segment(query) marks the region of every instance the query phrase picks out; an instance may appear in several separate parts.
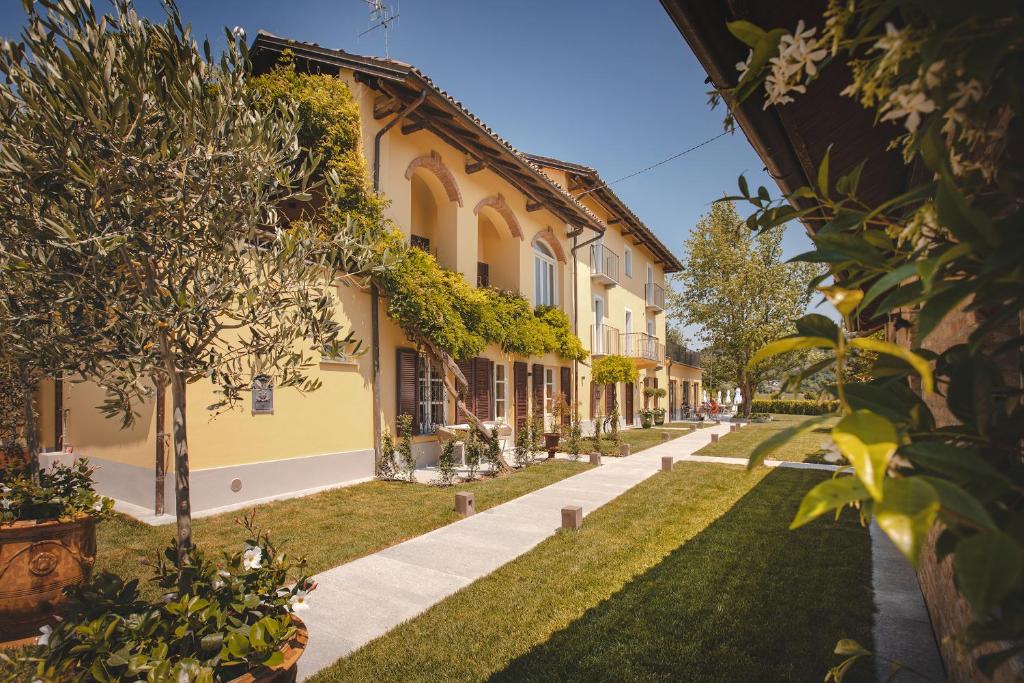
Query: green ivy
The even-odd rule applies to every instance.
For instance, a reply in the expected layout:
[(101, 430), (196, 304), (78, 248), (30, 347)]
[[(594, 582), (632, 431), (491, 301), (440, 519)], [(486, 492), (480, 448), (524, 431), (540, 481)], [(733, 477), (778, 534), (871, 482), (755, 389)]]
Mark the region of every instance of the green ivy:
[(624, 383), (635, 383), (638, 379), (638, 372), (634, 363), (627, 357), (620, 355), (609, 355), (595, 360), (592, 365), (592, 381), (598, 385)]
[(488, 344), (497, 344), (505, 353), (523, 356), (535, 356), (554, 352), (568, 360), (581, 360), (588, 356), (577, 336), (572, 333), (568, 316), (558, 308), (544, 307), (536, 309), (519, 293), (471, 286), (459, 273), (441, 267), (433, 256), (422, 250), (405, 246), (401, 234), (394, 232), (381, 242), (381, 249), (392, 256), (392, 264), (375, 275), (375, 281), (388, 298), (387, 313), (412, 338), (421, 335), (456, 359), (472, 358), (480, 354)]

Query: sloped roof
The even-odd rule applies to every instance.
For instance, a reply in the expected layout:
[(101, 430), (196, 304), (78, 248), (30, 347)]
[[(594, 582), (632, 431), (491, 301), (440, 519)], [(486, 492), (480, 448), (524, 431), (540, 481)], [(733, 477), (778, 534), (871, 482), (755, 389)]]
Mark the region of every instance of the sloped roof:
[(560, 160), (544, 156), (528, 154), (527, 158), (541, 166), (562, 170), (577, 177), (581, 184), (583, 191), (594, 196), (611, 209), (618, 219), (627, 224), (622, 234), (633, 236), (637, 244), (641, 244), (648, 248), (657, 258), (666, 272), (677, 272), (683, 269), (682, 264), (674, 255), (619, 197), (606, 183), (594, 168), (580, 164)]
[(473, 114), (461, 103), (413, 66), (396, 60), (362, 56), (309, 43), (282, 38), (260, 30), (250, 50), (256, 73), (267, 71), (285, 50), (290, 50), (301, 67), (314, 72), (336, 73), (339, 68), (351, 69), (361, 81), (383, 94), (374, 108), (374, 118), (383, 118), (402, 109), (426, 92), (426, 99), (403, 123), (403, 127), (429, 130), (447, 143), (505, 179), (528, 197), (527, 211), (543, 206), (567, 223), (578, 228), (584, 227), (603, 233), (606, 227), (600, 219), (566, 190), (546, 176), (538, 166)]

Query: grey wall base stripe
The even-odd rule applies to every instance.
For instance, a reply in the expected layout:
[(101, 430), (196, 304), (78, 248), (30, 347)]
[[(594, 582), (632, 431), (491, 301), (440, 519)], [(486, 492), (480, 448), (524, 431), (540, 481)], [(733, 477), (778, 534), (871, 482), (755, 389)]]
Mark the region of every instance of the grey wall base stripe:
[[(250, 501), (286, 496), (291, 493), (334, 486), (374, 477), (374, 457), (372, 449), (308, 456), (205, 469), (192, 470), (190, 474), (191, 499), (193, 512), (240, 505)], [(97, 492), (151, 511), (154, 503), (154, 475), (151, 469), (99, 458), (89, 458), (90, 464), (96, 468), (95, 477)], [(67, 463), (86, 454), (44, 453), (39, 457), (44, 468), (57, 461)], [(165, 506), (168, 512), (174, 512), (174, 474), (169, 472), (165, 482)], [(237, 479), (241, 485), (238, 491), (232, 491), (232, 482)]]

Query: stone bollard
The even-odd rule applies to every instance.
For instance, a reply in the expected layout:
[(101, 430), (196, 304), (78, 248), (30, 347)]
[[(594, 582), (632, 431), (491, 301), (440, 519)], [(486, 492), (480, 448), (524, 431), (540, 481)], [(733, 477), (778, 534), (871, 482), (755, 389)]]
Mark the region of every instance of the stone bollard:
[(672, 456), (663, 456), (661, 459), (661, 467), (662, 471), (671, 471), (673, 467), (674, 459)]
[(671, 434), (668, 432), (661, 432), (661, 438), (662, 442), (667, 442), (671, 439)]
[(561, 528), (568, 529), (577, 530), (581, 528), (583, 518), (582, 507), (578, 506), (567, 506), (562, 508), (561, 513)]
[(719, 434), (715, 433), (711, 433), (710, 438), (712, 443), (715, 443), (719, 441)]
[(589, 459), (591, 465), (597, 466), (601, 465), (601, 453), (595, 452), (590, 454)]
[(738, 431), (738, 425), (732, 424), (730, 426), (730, 433)]
[(460, 492), (455, 494), (455, 511), (462, 516), (467, 517), (475, 514), (475, 494), (471, 492)]
[(620, 456), (626, 457), (630, 455), (630, 445), (627, 443), (621, 443), (620, 446)]

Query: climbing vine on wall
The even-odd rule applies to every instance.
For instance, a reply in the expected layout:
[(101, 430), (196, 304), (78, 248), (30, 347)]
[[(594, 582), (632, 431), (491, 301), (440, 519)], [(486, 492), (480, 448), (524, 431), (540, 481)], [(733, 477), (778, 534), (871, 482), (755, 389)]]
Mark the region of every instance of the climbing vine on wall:
[(637, 382), (638, 380), (638, 371), (635, 365), (630, 359), (620, 355), (608, 355), (594, 361), (592, 365), (592, 374), (593, 382), (598, 385)]

